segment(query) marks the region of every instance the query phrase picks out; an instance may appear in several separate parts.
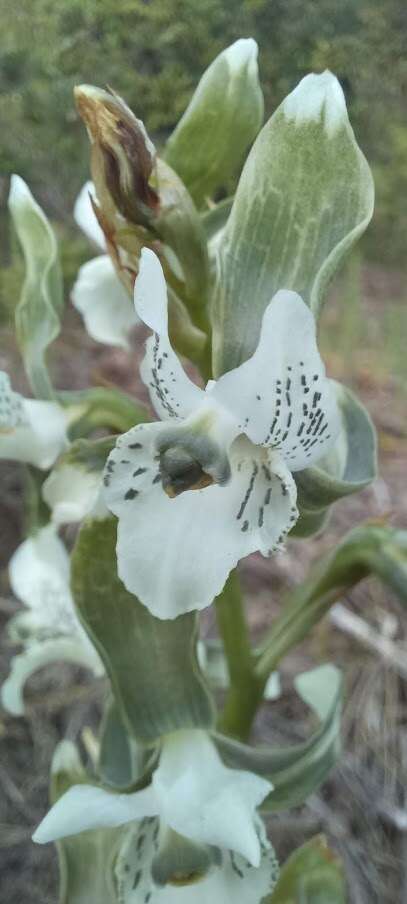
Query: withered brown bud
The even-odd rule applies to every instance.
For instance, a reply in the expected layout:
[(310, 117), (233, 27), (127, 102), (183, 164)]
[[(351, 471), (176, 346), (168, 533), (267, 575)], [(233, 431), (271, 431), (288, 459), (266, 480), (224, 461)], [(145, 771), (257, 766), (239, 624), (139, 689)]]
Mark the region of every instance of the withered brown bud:
[(91, 168), (98, 198), (103, 212), (107, 219), (113, 219), (117, 210), (128, 223), (148, 227), (151, 220), (159, 211), (159, 198), (157, 192), (150, 186), (149, 181), (155, 167), (156, 155), (154, 146), (149, 138), (142, 122), (138, 120), (122, 98), (112, 92), (86, 85), (75, 87), (75, 97), (78, 110), (87, 128), (91, 143)]

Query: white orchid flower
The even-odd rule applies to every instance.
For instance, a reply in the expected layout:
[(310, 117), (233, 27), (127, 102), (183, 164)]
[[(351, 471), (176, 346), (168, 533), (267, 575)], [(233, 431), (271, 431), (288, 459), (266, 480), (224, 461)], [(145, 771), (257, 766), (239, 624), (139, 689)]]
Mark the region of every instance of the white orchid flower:
[(94, 183), (89, 179), (83, 186), (78, 195), (74, 205), (73, 215), (77, 224), (89, 240), (99, 252), (106, 252), (106, 244), (104, 234), (99, 224), (92, 205), (92, 201), (97, 203), (97, 198)]
[(105, 517), (108, 513), (102, 497), (102, 480), (101, 471), (93, 471), (87, 470), (78, 465), (62, 462), (56, 464), (42, 485), (42, 496), (52, 513), (53, 524), (60, 525), (82, 521), (87, 516), (98, 517)]
[(10, 585), (15, 596), (24, 603), (28, 611), (18, 613), (10, 620), (8, 628), (11, 641), (24, 645), (24, 651), (12, 658), (10, 674), (1, 688), (1, 698), (4, 708), (14, 715), (24, 714), (23, 690), (26, 680), (38, 669), (51, 662), (66, 660), (91, 669), (97, 675), (103, 674), (104, 670), (98, 655), (78, 620), (69, 587), (70, 577), (69, 556), (53, 525), (47, 525), (22, 543), (14, 553), (9, 564)]
[[(175, 732), (164, 739), (159, 764), (152, 776), (151, 784), (142, 790), (128, 794), (116, 794), (87, 784), (71, 787), (53, 806), (33, 835), (34, 842), (45, 843), (87, 830), (136, 823), (131, 833), (132, 865), (126, 863), (126, 850), (120, 856), (119, 879), (134, 891), (133, 903), (167, 904), (190, 899), (190, 883), (194, 881), (194, 902), (230, 902), (232, 892), (236, 890), (238, 903), (260, 902), (275, 880), (276, 864), (273, 850), (266, 840), (256, 809), (273, 788), (269, 782), (249, 772), (225, 768), (208, 733), (195, 729)], [(156, 859), (171, 830), (196, 845), (209, 846), (211, 870), (203, 876), (170, 875), (165, 885), (157, 885)]]
[(106, 252), (106, 245), (104, 235), (95, 215), (90, 198), (96, 199), (94, 184), (89, 181), (83, 186), (74, 205), (74, 218), (82, 230), (99, 251), (103, 252), (80, 267), (76, 281), (73, 287), (71, 296), (73, 304), (83, 317), (87, 331), (96, 341), (129, 349), (128, 337), (131, 330), (139, 321), (130, 298), (116, 273), (115, 269), (110, 257)]
[(67, 419), (62, 408), (55, 402), (27, 399), (12, 390), (8, 375), (0, 370), (0, 459), (10, 459), (31, 464), (43, 469), (50, 468), (62, 450), (68, 446), (66, 433)]
[(117, 551), (119, 575), (126, 586), (159, 618), (173, 618), (183, 612), (208, 606), (222, 589), (228, 575), (240, 559), (258, 550), (264, 555), (281, 548), (285, 538), (297, 521), (296, 486), (291, 472), (310, 466), (326, 452), (341, 428), (334, 389), (327, 377), (317, 348), (313, 315), (298, 294), (287, 290), (278, 291), (265, 311), (258, 347), (251, 359), (200, 390), (186, 375), (168, 340), (167, 296), (164, 276), (158, 259), (150, 249), (143, 249), (140, 269), (135, 288), (135, 305), (140, 318), (153, 330), (140, 371), (162, 423), (139, 425), (120, 437), (107, 462), (104, 479), (106, 505), (119, 518)]

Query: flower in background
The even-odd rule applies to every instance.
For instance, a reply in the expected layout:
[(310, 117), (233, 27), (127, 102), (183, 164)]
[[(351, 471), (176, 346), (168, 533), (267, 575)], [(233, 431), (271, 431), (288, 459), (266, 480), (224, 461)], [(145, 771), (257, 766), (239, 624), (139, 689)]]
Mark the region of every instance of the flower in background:
[(92, 243), (101, 253), (80, 267), (76, 281), (73, 287), (71, 296), (73, 304), (83, 317), (88, 334), (96, 341), (129, 349), (129, 333), (139, 321), (130, 296), (118, 277), (110, 256), (106, 252), (106, 241), (94, 211), (91, 199), (97, 203), (94, 185), (89, 180), (80, 191), (74, 207), (74, 219)]
[(0, 458), (16, 460), (34, 465), (44, 470), (50, 468), (62, 450), (68, 446), (66, 432), (67, 420), (62, 408), (56, 402), (27, 399), (12, 390), (8, 375), (0, 370)]
[(35, 832), (33, 840), (43, 843), (92, 829), (130, 824), (128, 837), (119, 853), (116, 869), (118, 887), (130, 893), (133, 904), (173, 904), (191, 899), (191, 884), (195, 902), (208, 902), (210, 894), (218, 904), (229, 904), (235, 894), (239, 904), (257, 904), (271, 891), (277, 879), (278, 867), (273, 850), (266, 838), (263, 825), (255, 810), (273, 788), (269, 782), (250, 772), (225, 767), (209, 735), (201, 730), (177, 731), (163, 739), (159, 763), (148, 786), (131, 794), (116, 794), (88, 784), (74, 785), (54, 805)]
[(135, 287), (135, 306), (140, 319), (153, 330), (140, 371), (162, 422), (137, 426), (119, 438), (107, 462), (104, 479), (106, 505), (119, 518), (117, 551), (119, 575), (126, 586), (159, 618), (174, 618), (182, 612), (206, 607), (222, 589), (228, 575), (240, 559), (259, 549), (265, 555), (282, 548), (286, 536), (297, 521), (296, 486), (291, 472), (309, 467), (327, 451), (339, 433), (340, 421), (334, 386), (328, 379), (317, 348), (314, 317), (299, 295), (286, 289), (278, 292), (265, 310), (258, 347), (250, 360), (201, 389), (189, 380), (169, 342), (166, 285), (160, 263), (152, 251), (143, 248), (139, 275)]
[(23, 688), (26, 681), (35, 671), (49, 663), (64, 660), (89, 668), (99, 677), (104, 671), (99, 656), (89, 640), (76, 615), (70, 589), (70, 563), (68, 554), (53, 525), (47, 525), (23, 542), (14, 553), (9, 564), (9, 572), (11, 588), (15, 596), (23, 602), (27, 610), (16, 614), (8, 623), (8, 632), (12, 642), (24, 645), (24, 651), (12, 658), (10, 674), (1, 688), (2, 705), (13, 715), (24, 714)]

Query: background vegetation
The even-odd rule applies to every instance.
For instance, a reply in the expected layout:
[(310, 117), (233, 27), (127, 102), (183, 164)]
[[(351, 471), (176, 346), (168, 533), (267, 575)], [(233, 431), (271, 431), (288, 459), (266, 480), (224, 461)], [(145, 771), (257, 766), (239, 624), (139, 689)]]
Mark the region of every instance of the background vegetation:
[[(0, 173), (20, 172), (54, 218), (69, 222), (71, 207), (77, 191), (88, 174), (88, 141), (73, 106), (72, 89), (79, 82), (110, 85), (123, 95), (159, 143), (178, 121), (204, 68), (222, 48), (240, 36), (254, 35), (260, 47), (260, 71), (268, 115), (304, 74), (329, 67), (339, 76), (345, 89), (357, 138), (374, 169), (377, 188), (377, 209), (374, 223), (365, 241), (365, 251), (372, 259), (398, 265), (404, 263), (407, 231), (407, 131), (406, 112), (407, 90), (407, 8), (404, 0), (306, 0), (170, 0), (1, 0), (0, 95)], [(7, 179), (3, 179), (3, 197), (7, 190)]]

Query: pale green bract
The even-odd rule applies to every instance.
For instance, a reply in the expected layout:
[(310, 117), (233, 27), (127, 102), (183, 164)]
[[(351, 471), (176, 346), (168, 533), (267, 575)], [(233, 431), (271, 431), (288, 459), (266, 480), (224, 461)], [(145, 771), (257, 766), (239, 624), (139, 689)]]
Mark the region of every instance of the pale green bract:
[(48, 399), (53, 397), (54, 393), (50, 382), (45, 359), (46, 349), (60, 332), (60, 317), (63, 304), (63, 292), (62, 279), (55, 236), (45, 215), (33, 197), (26, 183), (17, 175), (12, 175), (9, 199), (9, 206), (16, 231), (24, 253), (26, 272), (21, 298), (16, 308), (15, 315), (17, 340), (21, 350), (27, 374), (34, 393), (39, 398)]
[(198, 206), (213, 195), (214, 191), (228, 182), (242, 163), (244, 155), (257, 133), (262, 123), (264, 106), (262, 93), (258, 78), (257, 56), (258, 52), (257, 43), (251, 38), (238, 40), (220, 53), (211, 64), (202, 77), (187, 109), (167, 143), (165, 153), (166, 159), (181, 178)]
[(281, 289), (296, 290), (318, 318), (329, 281), (346, 254), (368, 225), (373, 212), (374, 190), (370, 169), (356, 142), (348, 118), (344, 96), (338, 80), (329, 72), (307, 75), (283, 102), (260, 132), (244, 167), (228, 222), (218, 237), (216, 251), (216, 284), (213, 301), (214, 376), (218, 376), (245, 361), (256, 348), (263, 313), (274, 293)]
[(212, 728), (215, 716), (214, 705), (197, 663), (196, 646), (198, 625), (195, 612), (187, 613), (173, 621), (154, 618), (135, 596), (127, 591), (117, 574), (116, 563), (116, 522), (112, 516), (104, 520), (89, 519), (82, 525), (72, 557), (72, 573), (71, 582), (76, 608), (82, 623), (99, 653), (111, 682), (116, 707), (127, 733), (144, 745), (150, 746), (162, 737), (179, 729), (200, 728)]

